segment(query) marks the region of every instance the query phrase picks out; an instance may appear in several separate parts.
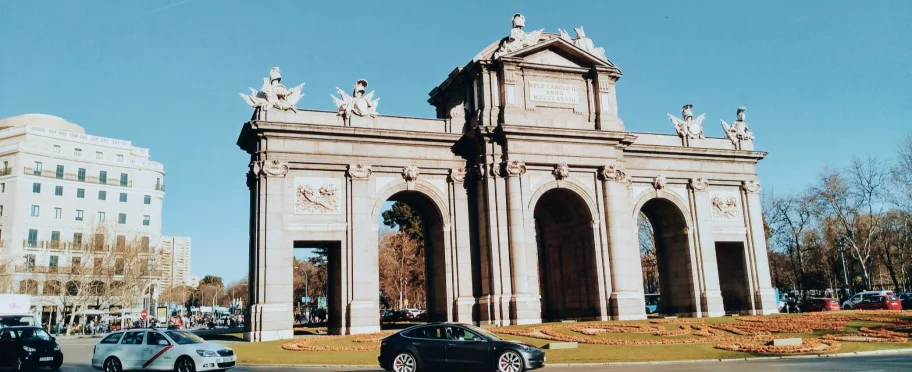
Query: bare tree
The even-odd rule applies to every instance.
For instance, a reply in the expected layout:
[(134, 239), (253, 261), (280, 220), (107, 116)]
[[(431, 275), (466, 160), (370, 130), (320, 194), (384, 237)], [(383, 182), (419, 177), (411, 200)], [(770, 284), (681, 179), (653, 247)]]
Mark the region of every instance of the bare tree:
[(877, 158), (869, 156), (863, 159), (859, 158), (853, 159), (851, 166), (842, 172), (828, 170), (823, 172), (817, 191), (827, 207), (826, 212), (836, 221), (838, 237), (843, 240), (860, 267), (866, 287), (871, 288), (870, 266), (876, 245), (877, 235), (882, 228), (879, 216), (883, 215), (884, 202), (889, 180), (889, 174), (884, 166)]
[(656, 243), (653, 228), (651, 222), (643, 213), (639, 213), (637, 221), (638, 225), (638, 240), (640, 251), (641, 264), (643, 271), (643, 282), (645, 294), (655, 294), (659, 293), (659, 282), (656, 249)]
[[(400, 232), (394, 233), (385, 231), (380, 246), (379, 259), (380, 271), (380, 280), (381, 288), (386, 296), (398, 296), (398, 308), (405, 307), (404, 302), (411, 297), (414, 301), (410, 303), (419, 306), (423, 300), (425, 280), (425, 262), (423, 253), (419, 248), (419, 241), (410, 235)], [(389, 297), (390, 300), (396, 297)]]
[(807, 287), (806, 256), (812, 245), (817, 214), (819, 210), (818, 200), (814, 194), (809, 192), (803, 192), (798, 194), (779, 196), (772, 194), (768, 194), (767, 204), (768, 222), (772, 231), (773, 243), (784, 248), (794, 275), (798, 290), (803, 294)]

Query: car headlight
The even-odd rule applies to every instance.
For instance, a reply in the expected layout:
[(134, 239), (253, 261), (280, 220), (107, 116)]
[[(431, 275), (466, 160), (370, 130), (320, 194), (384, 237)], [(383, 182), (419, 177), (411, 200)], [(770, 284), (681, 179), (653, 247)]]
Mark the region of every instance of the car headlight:
[(61, 348), (59, 344), (57, 345), (55, 345), (54, 350), (57, 351), (61, 350)]
[(202, 357), (217, 357), (218, 355), (216, 352), (208, 350), (196, 350), (197, 354)]
[(34, 352), (37, 350), (33, 348), (28, 346), (23, 346), (23, 350), (27, 352)]
[(536, 350), (536, 349), (530, 346), (524, 345), (519, 345), (522, 350), (528, 352), (530, 352)]

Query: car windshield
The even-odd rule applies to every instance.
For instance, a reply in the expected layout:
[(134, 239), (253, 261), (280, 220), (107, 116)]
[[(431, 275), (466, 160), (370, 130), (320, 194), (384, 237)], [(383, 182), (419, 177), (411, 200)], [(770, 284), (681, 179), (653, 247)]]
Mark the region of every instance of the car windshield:
[(892, 301), (896, 301), (897, 299), (897, 297), (893, 296), (888, 296), (888, 298), (887, 296), (888, 300)]
[(0, 317), (0, 326), (4, 327), (17, 326), (39, 326), (35, 322), (35, 318), (30, 315), (4, 315)]
[(503, 339), (481, 328), (473, 326), (467, 325), (463, 326), (473, 332), (483, 336), (491, 340), (496, 341), (500, 341)]
[(38, 328), (26, 328), (24, 329), (16, 330), (17, 336), (20, 340), (32, 340), (51, 341), (51, 336), (47, 332), (42, 329)]
[(176, 344), (183, 345), (192, 344), (196, 344), (204, 342), (201, 338), (191, 333), (183, 331), (166, 331), (165, 334), (169, 336)]

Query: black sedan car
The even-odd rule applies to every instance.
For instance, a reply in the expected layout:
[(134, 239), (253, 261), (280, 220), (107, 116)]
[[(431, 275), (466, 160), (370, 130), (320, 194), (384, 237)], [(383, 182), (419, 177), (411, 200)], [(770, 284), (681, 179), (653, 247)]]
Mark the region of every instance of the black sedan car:
[(15, 370), (33, 370), (39, 367), (49, 367), (55, 370), (60, 369), (63, 362), (63, 355), (54, 337), (50, 336), (45, 330), (39, 327), (27, 326), (7, 327), (0, 330), (0, 363), (13, 366)]
[(519, 342), (504, 340), (495, 335), (480, 328), (462, 324), (435, 323), (411, 327), (382, 340), (380, 354), (377, 361), (384, 370), (399, 372), (434, 371), (444, 369), (465, 371), (470, 370), (495, 370), (501, 372), (517, 372), (544, 367), (545, 353), (539, 348)]

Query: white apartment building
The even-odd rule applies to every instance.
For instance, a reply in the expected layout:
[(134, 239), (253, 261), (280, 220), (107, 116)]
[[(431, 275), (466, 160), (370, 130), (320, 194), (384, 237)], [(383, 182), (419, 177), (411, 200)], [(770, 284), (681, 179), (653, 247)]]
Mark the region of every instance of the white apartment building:
[(159, 244), (161, 256), (163, 260), (159, 267), (164, 274), (162, 281), (162, 286), (168, 288), (183, 285), (189, 285), (190, 281), (191, 240), (189, 237), (171, 236), (162, 236)]
[[(100, 255), (85, 253), (81, 243), (89, 238), (103, 237), (105, 247), (122, 245), (126, 239), (138, 239), (143, 247), (157, 247), (160, 241), (162, 201), (165, 193), (163, 165), (150, 160), (149, 149), (132, 146), (131, 141), (88, 135), (82, 127), (55, 116), (40, 114), (27, 114), (0, 120), (0, 248), (0, 259), (15, 266), (12, 284), (14, 292), (37, 294), (35, 305), (47, 307), (65, 305), (56, 302), (34, 273), (53, 272), (71, 265), (91, 265)], [(96, 235), (99, 226), (105, 226), (104, 235)], [(37, 284), (37, 288), (27, 288)]]

